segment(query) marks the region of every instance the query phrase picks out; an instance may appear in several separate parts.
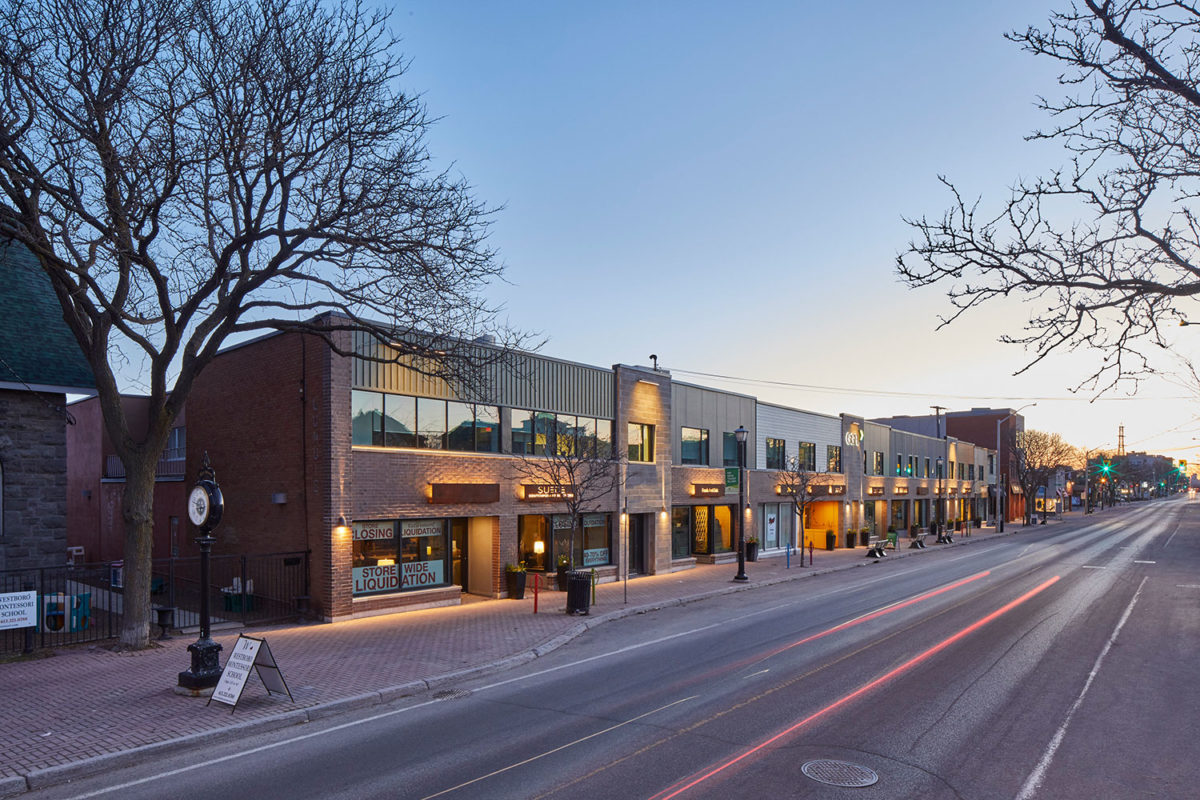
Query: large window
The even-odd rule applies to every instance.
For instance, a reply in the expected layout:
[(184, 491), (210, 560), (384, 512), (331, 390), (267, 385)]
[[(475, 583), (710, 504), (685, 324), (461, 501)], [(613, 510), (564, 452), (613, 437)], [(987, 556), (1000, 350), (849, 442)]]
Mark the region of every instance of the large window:
[(903, 456), (900, 454), (896, 454), (896, 461), (895, 474), (898, 476), (902, 474), (903, 466)]
[(873, 451), (873, 474), (879, 476), (884, 475), (885, 465), (885, 454), (880, 451)]
[(792, 541), (793, 520), (795, 515), (792, 504), (762, 504), (760, 516), (760, 536), (763, 549), (772, 549), (789, 546)]
[(931, 461), (928, 457), (924, 459), (924, 470), (923, 477), (928, 478), (931, 476)]
[(919, 462), (917, 456), (909, 455), (907, 460), (906, 475), (910, 477), (919, 477)]
[(492, 406), (471, 404), (442, 400), (355, 390), (351, 396), (352, 444), (400, 448), (442, 449), (483, 452), (499, 452), (499, 408)]
[(355, 521), (352, 526), (353, 594), (357, 596), (400, 591), (410, 591), (448, 585), (446, 520), (441, 519), (410, 520)]
[(784, 469), (786, 461), (786, 442), (782, 439), (766, 438), (765, 442), (766, 460), (766, 469)]
[(687, 465), (709, 465), (709, 456), (708, 430), (695, 428), (681, 427), (681, 463)]
[(514, 455), (545, 455), (557, 449), (558, 453), (584, 452), (606, 458), (611, 455), (612, 439), (612, 420), (518, 409), (510, 409), (511, 450)]
[(827, 448), (827, 463), (828, 467), (827, 471), (831, 473), (838, 473), (842, 472), (841, 452), (841, 446), (829, 445)]
[(654, 426), (646, 424), (629, 422), (628, 427), (628, 461), (633, 462), (654, 462)]
[(815, 443), (807, 442), (799, 442), (799, 465), (801, 469), (811, 472), (816, 470), (816, 447)]
[(523, 515), (518, 518), (519, 555), (529, 569), (551, 571), (556, 571), (558, 558), (572, 553), (571, 547), (573, 538), (573, 563), (578, 568), (612, 564), (611, 537), (611, 514), (583, 514), (580, 520), (580, 526), (572, 536), (571, 515)]
[(723, 465), (726, 467), (738, 467), (738, 450), (735, 432), (723, 432)]

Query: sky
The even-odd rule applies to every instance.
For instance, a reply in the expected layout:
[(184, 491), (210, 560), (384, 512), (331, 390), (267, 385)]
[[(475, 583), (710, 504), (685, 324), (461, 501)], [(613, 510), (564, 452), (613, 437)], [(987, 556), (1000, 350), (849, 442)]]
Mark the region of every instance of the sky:
[[(764, 401), (822, 412), (877, 416), (930, 413), (930, 405), (1024, 407), (1026, 427), (1059, 433), (1077, 446), (1115, 448), (1123, 424), (1126, 448), (1200, 461), (1200, 396), (1162, 379), (1095, 397), (1072, 389), (1099, 364), (1095, 352), (1058, 353), (1016, 377), (1031, 355), (997, 340), (1002, 333), (1019, 334), (1029, 312), (1018, 303), (990, 305), (938, 331), (939, 317), (951, 312), (943, 288), (909, 289), (896, 277), (895, 260), (913, 235), (903, 217), (940, 216), (951, 200), (938, 175), (995, 208), (1015, 180), (1064, 162), (1060, 149), (1024, 137), (1047, 122), (1034, 100), (1059, 95), (1054, 65), (1023, 52), (1002, 33), (1044, 23), (1053, 4), (1015, 0), (1003, 3), (921, 2), (474, 2), (402, 0), (389, 5), (403, 55), (411, 61), (401, 88), (421, 94), (435, 123), (427, 142), (438, 163), (464, 175), (481, 201), (496, 208), (491, 240), (506, 267), (506, 282), (489, 290), (509, 326), (544, 337), (545, 355), (596, 365), (650, 364), (650, 353), (679, 380), (752, 394)], [(1174, 351), (1196, 358), (1200, 328), (1180, 328)]]

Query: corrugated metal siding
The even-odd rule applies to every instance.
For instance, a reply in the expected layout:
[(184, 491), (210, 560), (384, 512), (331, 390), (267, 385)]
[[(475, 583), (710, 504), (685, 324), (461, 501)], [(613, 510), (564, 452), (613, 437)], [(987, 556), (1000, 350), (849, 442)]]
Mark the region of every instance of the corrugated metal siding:
[[(526, 353), (517, 353), (501, 362), (485, 366), (478, 378), (478, 396), (470, 399), (505, 406), (614, 419), (613, 374), (611, 370), (563, 361)], [(446, 381), (394, 363), (383, 363), (355, 356), (352, 366), (353, 388), (445, 399), (461, 399)], [(366, 334), (355, 333), (355, 353), (378, 353), (379, 345)]]

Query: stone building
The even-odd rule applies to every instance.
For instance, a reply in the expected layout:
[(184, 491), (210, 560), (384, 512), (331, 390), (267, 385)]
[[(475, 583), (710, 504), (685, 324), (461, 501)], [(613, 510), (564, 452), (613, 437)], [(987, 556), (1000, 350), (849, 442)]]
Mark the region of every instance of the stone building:
[(48, 279), (31, 253), (18, 243), (0, 242), (0, 357), (0, 571), (64, 565), (67, 560), (67, 529), (66, 427), (72, 420), (66, 409), (66, 395), (94, 392), (93, 375), (63, 317), (62, 309)]

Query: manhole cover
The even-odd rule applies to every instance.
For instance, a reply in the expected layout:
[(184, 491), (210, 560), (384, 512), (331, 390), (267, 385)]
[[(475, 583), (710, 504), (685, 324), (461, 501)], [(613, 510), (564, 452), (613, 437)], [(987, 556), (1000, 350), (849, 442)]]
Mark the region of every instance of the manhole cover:
[(823, 783), (843, 787), (866, 787), (875, 784), (879, 778), (877, 773), (867, 767), (837, 760), (824, 759), (811, 761), (802, 765), (802, 771), (806, 776)]
[(442, 690), (434, 693), (433, 698), (439, 700), (461, 699), (470, 696), (471, 692), (469, 690), (459, 689), (455, 689), (451, 690)]

